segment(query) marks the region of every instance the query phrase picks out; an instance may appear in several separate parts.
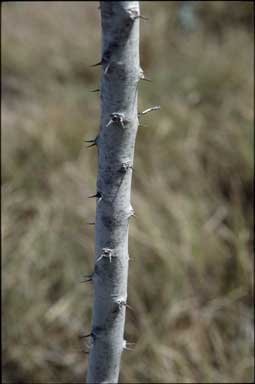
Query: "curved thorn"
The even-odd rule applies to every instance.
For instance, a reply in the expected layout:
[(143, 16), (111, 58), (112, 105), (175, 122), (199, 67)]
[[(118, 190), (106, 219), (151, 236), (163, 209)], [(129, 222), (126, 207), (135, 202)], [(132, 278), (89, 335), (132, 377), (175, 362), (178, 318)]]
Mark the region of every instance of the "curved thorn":
[(85, 280), (81, 280), (80, 282), (81, 284), (85, 283), (90, 282), (93, 280), (91, 279), (87, 279)]
[(82, 283), (93, 281), (93, 275), (88, 275), (87, 277), (86, 275), (84, 279), (79, 282)]
[(88, 333), (90, 334), (83, 335), (79, 335), (79, 338), (83, 338), (92, 337), (92, 333)]
[(101, 66), (103, 64), (102, 61), (101, 59), (101, 61), (91, 65), (89, 65), (90, 68), (93, 67)]
[(90, 145), (86, 147), (89, 148), (97, 145), (96, 142), (95, 142)]

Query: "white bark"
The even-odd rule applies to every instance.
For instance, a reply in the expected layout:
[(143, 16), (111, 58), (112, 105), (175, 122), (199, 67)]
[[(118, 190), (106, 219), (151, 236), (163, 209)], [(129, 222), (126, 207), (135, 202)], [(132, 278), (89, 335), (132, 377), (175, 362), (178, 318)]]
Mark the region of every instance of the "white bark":
[(99, 134), (93, 144), (98, 146), (98, 166), (97, 191), (95, 196), (97, 200), (95, 234), (95, 264), (92, 279), (94, 287), (94, 298), (91, 333), (91, 346), (89, 357), (87, 383), (118, 383), (121, 354), (126, 345), (124, 338), (124, 329), (127, 294), (128, 264), (129, 260), (128, 249), (128, 228), (129, 218), (134, 214), (130, 201), (135, 140), (138, 126), (137, 99), (138, 81), (142, 78), (139, 61), (139, 1), (101, 1), (102, 45), (102, 59), (100, 63), (102, 67), (100, 88), (101, 104), (100, 129)]

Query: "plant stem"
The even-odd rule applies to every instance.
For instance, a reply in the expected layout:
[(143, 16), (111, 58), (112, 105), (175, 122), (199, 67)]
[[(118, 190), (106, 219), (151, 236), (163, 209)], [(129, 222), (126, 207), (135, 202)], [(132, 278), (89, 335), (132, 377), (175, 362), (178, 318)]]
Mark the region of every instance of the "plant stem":
[(139, 46), (139, 23), (140, 13), (138, 1), (100, 1), (102, 36), (101, 82), (100, 86), (101, 106), (100, 129), (96, 144), (98, 148), (98, 171), (96, 196), (100, 196), (97, 200), (95, 232), (95, 262), (93, 275), (94, 295), (91, 336), (92, 343), (89, 357), (87, 383), (118, 383), (121, 354), (126, 345), (124, 338), (124, 330), (127, 295), (128, 264), (129, 260), (128, 247), (128, 222), (133, 213), (130, 201), (135, 141), (138, 127), (137, 98), (138, 83), (140, 79)]

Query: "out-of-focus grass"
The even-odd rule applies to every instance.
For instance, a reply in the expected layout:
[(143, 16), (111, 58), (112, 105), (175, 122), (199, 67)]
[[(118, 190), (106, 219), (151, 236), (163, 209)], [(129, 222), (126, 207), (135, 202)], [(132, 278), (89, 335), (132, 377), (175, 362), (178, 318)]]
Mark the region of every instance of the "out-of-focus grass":
[[(135, 310), (127, 312), (126, 339), (136, 343), (134, 351), (123, 354), (120, 382), (161, 382), (253, 382), (253, 262), (252, 258), (253, 100), (253, 65), (252, 2), (219, 2), (196, 2), (196, 30), (184, 32), (178, 22), (178, 11), (181, 2), (141, 2), (142, 13), (151, 19), (141, 25), (141, 62), (147, 76), (153, 78), (153, 84), (141, 83), (139, 109), (160, 103), (161, 111), (144, 117), (137, 138), (132, 196), (136, 217), (130, 226), (130, 248), (129, 303)], [(96, 2), (6, 2), (2, 7), (2, 216), (3, 383), (39, 383), (84, 382), (87, 358), (81, 351), (79, 333), (89, 331), (93, 288), (78, 283), (83, 275), (91, 272), (93, 256), (93, 227), (86, 225), (86, 221), (93, 221), (96, 206), (86, 197), (95, 191), (97, 160), (96, 149), (87, 149), (82, 140), (96, 137), (99, 120), (99, 97), (87, 91), (97, 87), (99, 70), (88, 67), (100, 58), (100, 20)]]

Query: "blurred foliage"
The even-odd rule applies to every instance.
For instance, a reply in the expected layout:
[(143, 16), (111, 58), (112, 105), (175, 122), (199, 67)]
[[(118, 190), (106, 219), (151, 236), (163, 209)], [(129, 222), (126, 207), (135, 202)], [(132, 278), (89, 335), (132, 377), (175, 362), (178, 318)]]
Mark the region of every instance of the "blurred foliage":
[[(132, 202), (137, 216), (130, 224), (130, 248), (129, 303), (135, 311), (127, 311), (126, 340), (137, 343), (134, 350), (123, 354), (120, 381), (132, 383), (154, 383), (158, 382), (191, 383), (253, 382), (253, 230), (252, 204), (253, 200), (253, 62), (252, 1), (219, 1), (195, 2), (182, 14), (187, 2), (141, 2), (142, 14), (149, 17), (148, 23), (141, 20), (141, 62), (145, 73), (154, 82), (141, 84), (139, 94), (139, 110), (155, 104), (161, 104), (161, 111), (144, 116), (137, 138), (132, 193)], [(3, 383), (81, 383), (85, 381), (87, 358), (78, 336), (90, 329), (92, 286), (79, 283), (82, 276), (90, 273), (93, 263), (93, 227), (86, 224), (95, 217), (95, 205), (86, 197), (95, 191), (97, 162), (96, 149), (87, 149), (83, 140), (96, 137), (99, 120), (99, 96), (88, 91), (97, 87), (101, 70), (88, 67), (100, 58), (100, 15), (97, 2), (21, 2), (2, 3), (2, 287)], [(192, 20), (190, 29), (186, 20)]]

